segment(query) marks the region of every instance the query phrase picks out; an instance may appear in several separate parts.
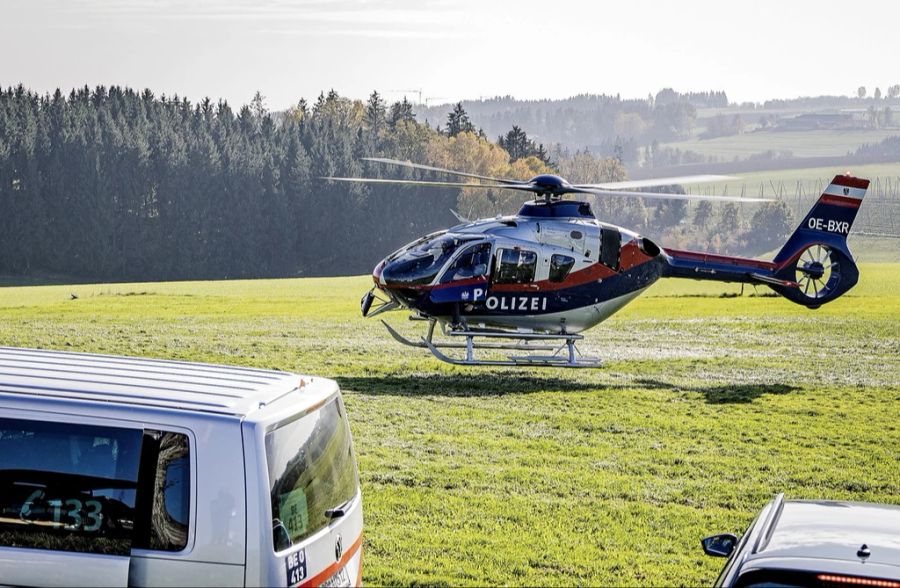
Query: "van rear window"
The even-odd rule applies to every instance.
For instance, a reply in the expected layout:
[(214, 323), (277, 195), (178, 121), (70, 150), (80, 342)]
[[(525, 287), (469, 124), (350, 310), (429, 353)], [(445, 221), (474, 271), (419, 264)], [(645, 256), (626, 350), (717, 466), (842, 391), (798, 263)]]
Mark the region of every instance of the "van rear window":
[(330, 521), (325, 511), (345, 504), (356, 496), (358, 485), (357, 466), (353, 450), (348, 420), (340, 397), (336, 397), (321, 408), (299, 419), (280, 426), (267, 434), (265, 443), (270, 486), (274, 545), (276, 551), (281, 551), (310, 536), (327, 525)]

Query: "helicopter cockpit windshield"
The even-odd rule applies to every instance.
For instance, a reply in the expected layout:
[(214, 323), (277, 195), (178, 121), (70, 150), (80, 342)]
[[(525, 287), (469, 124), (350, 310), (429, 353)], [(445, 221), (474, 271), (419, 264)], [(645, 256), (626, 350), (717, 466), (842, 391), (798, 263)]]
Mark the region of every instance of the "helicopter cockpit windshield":
[(416, 243), (394, 257), (383, 270), (382, 277), (386, 282), (411, 285), (423, 285), (431, 283), (443, 267), (462, 244), (478, 239), (478, 235), (468, 236), (448, 234), (444, 234)]
[(476, 278), (481, 278), (487, 276), (491, 258), (491, 245), (488, 241), (474, 245), (470, 245), (459, 254), (456, 259), (443, 274), (440, 279), (440, 283), (445, 283)]

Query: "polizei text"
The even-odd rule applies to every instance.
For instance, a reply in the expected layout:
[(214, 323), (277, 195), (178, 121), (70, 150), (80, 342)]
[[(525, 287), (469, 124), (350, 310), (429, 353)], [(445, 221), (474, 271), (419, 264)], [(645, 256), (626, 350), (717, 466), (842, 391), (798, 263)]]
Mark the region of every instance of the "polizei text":
[(546, 311), (547, 305), (547, 298), (542, 296), (513, 296), (505, 297), (489, 296), (486, 301), (486, 307), (490, 310), (535, 311)]

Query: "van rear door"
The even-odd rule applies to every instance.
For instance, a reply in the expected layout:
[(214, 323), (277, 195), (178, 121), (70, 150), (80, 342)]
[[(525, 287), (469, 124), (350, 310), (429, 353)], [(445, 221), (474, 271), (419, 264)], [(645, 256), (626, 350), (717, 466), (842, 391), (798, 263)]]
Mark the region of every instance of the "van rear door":
[[(292, 586), (327, 585), (332, 586), (358, 585), (361, 573), (362, 507), (356, 461), (346, 411), (335, 384), (329, 381), (319, 381), (329, 386), (308, 391), (314, 395), (331, 392), (307, 409), (297, 408), (306, 404), (298, 391), (293, 414), (283, 410), (272, 413), (270, 422), (244, 422), (245, 449), (248, 467), (248, 510), (259, 513), (259, 547), (248, 546), (247, 585)], [(260, 473), (250, 473), (253, 463)], [(258, 500), (258, 507), (251, 506), (251, 500)], [(253, 532), (248, 519), (248, 534)]]

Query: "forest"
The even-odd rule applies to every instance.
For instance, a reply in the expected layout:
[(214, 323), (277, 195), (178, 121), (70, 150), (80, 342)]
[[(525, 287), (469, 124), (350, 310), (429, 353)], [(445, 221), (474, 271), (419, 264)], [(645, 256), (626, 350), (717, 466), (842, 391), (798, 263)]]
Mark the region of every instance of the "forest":
[[(423, 234), (455, 224), (451, 209), (471, 218), (514, 212), (522, 202), (519, 194), (509, 192), (347, 184), (320, 180), (327, 176), (424, 178), (423, 172), (363, 162), (369, 156), (396, 158), (492, 176), (526, 179), (542, 172), (557, 172), (575, 183), (626, 179), (621, 160), (536, 144), (517, 124), (494, 142), (473, 125), (461, 103), (436, 128), (416, 121), (412, 105), (405, 100), (389, 104), (375, 91), (367, 101), (351, 100), (332, 91), (282, 112), (269, 112), (261, 95), (235, 111), (227, 102), (206, 98), (196, 102), (113, 85), (40, 95), (20, 85), (0, 90), (0, 275), (52, 275), (113, 281), (344, 275), (366, 273), (387, 253)], [(704, 205), (692, 210), (682, 203), (646, 205), (638, 199), (595, 201), (598, 217), (656, 236), (666, 236), (678, 247), (698, 243), (721, 252), (760, 248), (786, 234), (790, 223), (784, 206), (765, 207), (755, 212), (775, 217), (772, 232), (740, 232), (735, 205)], [(724, 229), (727, 234), (712, 241), (707, 234)]]
[[(638, 147), (657, 141), (679, 140), (690, 136), (698, 116), (697, 108), (728, 107), (728, 96), (722, 91), (678, 93), (668, 87), (644, 99), (631, 99), (608, 95), (581, 95), (561, 100), (517, 100), (510, 96), (464, 101), (462, 105), (478, 123), (483, 125), (489, 136), (494, 136), (515, 125), (525, 128), (548, 143), (565, 145), (571, 148), (590, 147), (593, 152), (606, 155), (617, 155), (630, 160), (636, 157)], [(447, 105), (428, 106), (417, 105), (416, 112), (419, 120), (440, 124), (447, 111)]]

